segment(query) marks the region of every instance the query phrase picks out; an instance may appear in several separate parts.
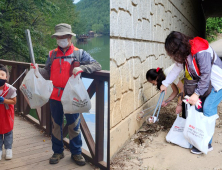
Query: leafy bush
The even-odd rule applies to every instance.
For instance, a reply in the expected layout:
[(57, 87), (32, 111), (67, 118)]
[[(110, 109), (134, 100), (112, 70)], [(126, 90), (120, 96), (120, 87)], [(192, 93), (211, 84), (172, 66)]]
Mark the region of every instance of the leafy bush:
[(214, 17), (212, 18), (208, 18), (206, 22), (206, 32), (207, 40), (210, 42), (214, 40), (215, 40), (217, 32), (218, 33), (222, 33), (222, 18), (218, 17)]

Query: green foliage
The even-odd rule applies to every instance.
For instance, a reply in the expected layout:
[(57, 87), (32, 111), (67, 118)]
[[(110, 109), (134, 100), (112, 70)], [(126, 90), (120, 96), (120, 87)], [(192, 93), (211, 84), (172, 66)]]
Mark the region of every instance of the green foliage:
[(25, 29), (30, 29), (32, 40), (35, 58), (37, 63), (45, 63), (47, 58), (48, 52), (56, 47), (56, 40), (51, 38), (51, 36), (54, 32), (54, 28), (56, 24), (63, 23), (67, 23), (73, 26), (75, 21), (78, 17), (73, 0), (24, 0), (1, 0), (0, 3), (0, 58), (3, 59), (22, 61), (30, 62), (30, 61), (27, 43), (25, 35)]
[(215, 40), (217, 32), (218, 33), (222, 33), (222, 18), (218, 17), (213, 17), (215, 18), (208, 18), (206, 24), (206, 32), (207, 40), (210, 42), (214, 40)]
[(109, 0), (82, 0), (76, 4), (76, 9), (79, 13), (80, 17), (80, 19), (78, 22), (81, 26), (80, 28), (77, 24), (77, 28), (75, 33), (80, 34), (87, 33), (87, 32), (92, 30), (98, 33), (109, 34), (110, 30), (110, 13), (109, 15), (110, 4)]

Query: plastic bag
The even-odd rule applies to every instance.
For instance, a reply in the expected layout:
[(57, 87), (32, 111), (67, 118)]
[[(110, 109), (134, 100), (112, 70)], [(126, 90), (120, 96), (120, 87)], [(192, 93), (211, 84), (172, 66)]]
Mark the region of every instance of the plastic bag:
[(87, 91), (86, 90), (82, 81), (79, 73), (79, 75), (75, 76), (77, 77), (71, 76), (69, 79), (65, 87), (61, 100), (63, 106), (63, 110), (65, 114), (70, 113), (68, 114), (80, 113), (84, 113), (89, 112), (89, 111), (91, 108), (91, 102)]
[(43, 105), (47, 103), (50, 97), (53, 90), (53, 86), (52, 81), (48, 80), (45, 80), (41, 75), (38, 70), (38, 68), (34, 69), (30, 69), (30, 70), (25, 77), (20, 86), (20, 89), (27, 101), (29, 105), (32, 109), (36, 109), (43, 106)]
[(183, 133), (185, 124), (186, 123), (186, 119), (185, 119), (181, 117), (180, 118), (178, 113), (177, 116), (177, 117), (172, 126), (166, 137), (166, 141), (172, 143), (173, 143), (180, 146), (184, 148), (192, 148), (192, 146), (185, 138)]
[(196, 148), (206, 154), (207, 154), (208, 150), (208, 146), (209, 142), (213, 136), (215, 128), (216, 119), (219, 117), (217, 114), (210, 117), (204, 116), (202, 112), (198, 112), (195, 108), (195, 106), (192, 106), (188, 105), (188, 117), (187, 117), (185, 126), (184, 130), (184, 134), (185, 138), (189, 141), (189, 143), (196, 147)]

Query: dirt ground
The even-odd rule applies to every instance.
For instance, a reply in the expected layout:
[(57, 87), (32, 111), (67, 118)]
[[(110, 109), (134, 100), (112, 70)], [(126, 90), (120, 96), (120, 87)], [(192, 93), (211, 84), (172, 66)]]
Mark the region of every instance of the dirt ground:
[(222, 102), (218, 108), (218, 113), (220, 117), (216, 122), (216, 126), (214, 135), (212, 145), (214, 149), (206, 155), (203, 154), (199, 155), (192, 154), (189, 149), (185, 149), (173, 144), (166, 142), (165, 138), (173, 123), (176, 118), (175, 109), (176, 105), (176, 101), (174, 101), (165, 108), (162, 108), (159, 117), (159, 122), (156, 124), (147, 125), (146, 122), (141, 128), (138, 133), (133, 136), (132, 137), (124, 148), (122, 148), (118, 154), (111, 160), (111, 170), (222, 170), (222, 120), (221, 122), (222, 114)]

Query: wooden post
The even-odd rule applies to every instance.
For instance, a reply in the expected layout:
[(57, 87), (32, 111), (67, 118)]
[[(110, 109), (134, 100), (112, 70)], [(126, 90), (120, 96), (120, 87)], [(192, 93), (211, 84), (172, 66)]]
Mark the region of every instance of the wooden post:
[(101, 161), (103, 161), (103, 157), (104, 153), (103, 154), (104, 148), (104, 81), (98, 80), (96, 82), (96, 123), (96, 137), (95, 144), (96, 142), (95, 150), (96, 148), (95, 162), (97, 163)]

